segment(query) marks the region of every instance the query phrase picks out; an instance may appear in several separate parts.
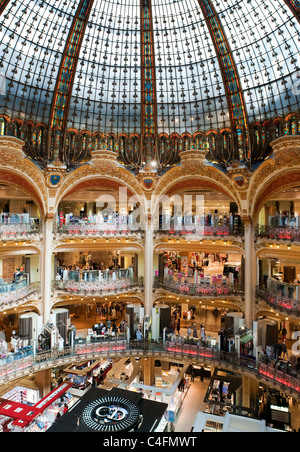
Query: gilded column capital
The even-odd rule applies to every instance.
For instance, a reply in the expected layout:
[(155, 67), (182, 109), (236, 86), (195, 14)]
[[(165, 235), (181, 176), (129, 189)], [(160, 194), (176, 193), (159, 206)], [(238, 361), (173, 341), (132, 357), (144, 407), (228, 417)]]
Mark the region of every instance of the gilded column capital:
[(249, 227), (253, 226), (253, 220), (251, 216), (247, 215), (245, 216), (243, 216), (243, 222), (245, 227)]

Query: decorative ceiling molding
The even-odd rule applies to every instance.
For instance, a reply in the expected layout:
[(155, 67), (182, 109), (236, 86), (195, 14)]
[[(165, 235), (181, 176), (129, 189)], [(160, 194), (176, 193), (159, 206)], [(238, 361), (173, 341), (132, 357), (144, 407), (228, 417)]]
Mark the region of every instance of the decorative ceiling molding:
[[(53, 132), (52, 141), (52, 149), (55, 159), (66, 160), (63, 154), (64, 144), (70, 106), (70, 102), (76, 70), (85, 31), (94, 1), (95, 0), (81, 0), (73, 20), (66, 43), (61, 62), (53, 98), (51, 109), (49, 126), (50, 132)], [(50, 146), (51, 134), (49, 140), (49, 156), (50, 154)]]
[(142, 85), (141, 89), (142, 99), (142, 109), (141, 126), (143, 146), (142, 158), (146, 158), (151, 155), (151, 158), (158, 158), (157, 151), (157, 105), (156, 82), (155, 54), (154, 47), (154, 42), (153, 21), (151, 0), (141, 0), (141, 73), (141, 81)]
[(232, 129), (237, 136), (237, 144), (239, 148), (239, 156), (236, 157), (241, 161), (245, 161), (249, 158), (245, 155), (241, 155), (241, 151), (244, 147), (243, 142), (244, 139), (243, 132), (246, 132), (246, 139), (248, 139), (248, 134), (249, 124), (246, 105), (236, 64), (226, 35), (222, 24), (218, 14), (215, 8), (210, 0), (197, 0), (202, 11), (214, 45), (220, 68), (226, 93)]

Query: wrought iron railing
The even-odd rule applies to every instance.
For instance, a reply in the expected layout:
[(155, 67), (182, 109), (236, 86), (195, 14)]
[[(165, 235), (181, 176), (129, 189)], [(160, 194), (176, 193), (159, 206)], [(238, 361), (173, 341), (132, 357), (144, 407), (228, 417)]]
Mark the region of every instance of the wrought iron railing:
[(242, 285), (237, 283), (235, 284), (230, 284), (227, 282), (218, 283), (218, 282), (212, 284), (203, 282), (203, 283), (198, 284), (187, 282), (183, 280), (182, 282), (176, 281), (171, 277), (165, 278), (155, 277), (154, 282), (154, 288), (157, 289), (161, 288), (173, 293), (176, 294), (188, 296), (207, 297), (213, 297), (236, 296), (243, 295), (244, 291)]
[(32, 294), (40, 292), (40, 284), (39, 282), (28, 284), (26, 280), (23, 281), (12, 283), (5, 286), (0, 284), (0, 310), (9, 309), (19, 306), (25, 300)]
[(0, 223), (0, 240), (17, 240), (26, 239), (32, 237), (32, 236), (41, 232), (41, 224), (23, 223)]
[(112, 294), (125, 293), (134, 290), (140, 289), (142, 290), (144, 286), (144, 277), (130, 277), (122, 279), (105, 281), (93, 280), (95, 281), (85, 281), (83, 280), (79, 281), (71, 280), (59, 281), (55, 281), (54, 285), (54, 289), (60, 291), (64, 291), (69, 293), (78, 294), (86, 294), (97, 295), (102, 296), (108, 294)]
[(300, 303), (299, 301), (288, 296), (280, 295), (277, 291), (273, 291), (269, 288), (261, 286), (258, 286), (256, 292), (256, 296), (261, 298), (271, 307), (275, 310), (282, 312), (288, 313), (296, 316), (300, 316)]
[(192, 238), (193, 236), (199, 240), (209, 237), (219, 239), (225, 239), (231, 237), (244, 237), (244, 229), (243, 225), (231, 226), (220, 225), (214, 226), (203, 226), (192, 224), (190, 225), (173, 227), (175, 225), (161, 226), (154, 231), (159, 236), (167, 235), (170, 236), (184, 236)]
[(292, 393), (293, 396), (300, 400), (300, 376), (295, 370), (291, 374), (290, 369), (287, 371), (278, 370), (274, 364), (267, 363), (262, 359), (257, 360), (253, 358), (242, 357), (236, 354), (221, 352), (215, 347), (210, 348), (199, 345), (192, 345), (182, 342), (169, 342), (129, 341), (117, 339), (118, 340), (109, 340), (91, 344), (87, 343), (71, 347), (67, 347), (61, 350), (55, 349), (36, 354), (28, 354), (17, 359), (11, 358), (10, 362), (0, 361), (0, 383), (12, 380), (28, 374), (38, 372), (42, 368), (44, 369), (70, 362), (83, 360), (87, 358), (96, 358), (100, 356), (113, 358), (117, 356), (152, 356), (168, 355), (182, 359), (194, 360), (231, 369), (232, 367), (236, 372), (240, 372), (248, 371), (255, 378), (260, 379), (264, 378), (268, 382), (278, 387), (283, 391), (286, 390)]
[(257, 226), (256, 235), (259, 238), (265, 238), (279, 241), (281, 240), (289, 242), (296, 242), (300, 241), (300, 227), (293, 227), (287, 226), (283, 227), (263, 226)]
[(63, 224), (54, 224), (54, 232), (63, 235), (63, 234), (67, 235), (83, 237), (95, 236), (106, 237), (117, 235), (126, 236), (136, 235), (140, 236), (144, 231), (138, 227), (131, 226), (126, 223), (120, 223), (116, 222), (108, 224), (109, 223), (78, 222), (73, 223)]

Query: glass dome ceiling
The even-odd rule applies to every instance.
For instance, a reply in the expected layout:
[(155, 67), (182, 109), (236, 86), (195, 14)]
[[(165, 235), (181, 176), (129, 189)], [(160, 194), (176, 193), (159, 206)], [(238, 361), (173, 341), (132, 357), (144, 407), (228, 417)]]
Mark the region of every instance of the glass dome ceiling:
[[(269, 0), (66, 0), (46, 1), (38, 0), (0, 1), (0, 70), (6, 88), (0, 97), (0, 113), (10, 122), (17, 119), (21, 122), (30, 121), (36, 126), (41, 123), (51, 136), (52, 151), (72, 145), (61, 137), (67, 132), (122, 136), (139, 136), (146, 142), (151, 134), (153, 142), (151, 153), (159, 157), (164, 150), (159, 137), (169, 137), (176, 132), (177, 136), (216, 133), (227, 130), (237, 135), (235, 143), (239, 147), (241, 130), (246, 141), (250, 139), (249, 131), (257, 124), (263, 125), (266, 120), (285, 119), (289, 113), (299, 114), (300, 72), (299, 68), (300, 10), (299, 1)], [(250, 149), (246, 143), (246, 151), (235, 153), (234, 157), (246, 161)], [(216, 160), (223, 161), (227, 159), (218, 150)], [(127, 163), (137, 159), (133, 150), (132, 157), (127, 157)], [(121, 145), (123, 154), (127, 153), (128, 143)], [(49, 149), (41, 152), (49, 157)], [(147, 149), (139, 154), (148, 154)], [(296, 127), (299, 134), (299, 122)]]

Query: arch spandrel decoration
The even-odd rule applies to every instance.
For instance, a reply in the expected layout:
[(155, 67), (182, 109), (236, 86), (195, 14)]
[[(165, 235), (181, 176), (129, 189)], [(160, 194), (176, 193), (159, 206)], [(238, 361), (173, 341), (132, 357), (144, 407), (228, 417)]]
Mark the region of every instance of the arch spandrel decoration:
[(46, 211), (45, 204), (45, 199), (42, 193), (38, 187), (34, 186), (34, 183), (27, 178), (26, 174), (18, 172), (16, 169), (10, 168), (4, 168), (0, 167), (0, 181), (6, 184), (10, 184), (21, 189), (30, 194), (36, 203), (39, 208), (42, 215), (44, 215)]
[(128, 198), (135, 195), (141, 203), (144, 210), (145, 208), (143, 198), (144, 193), (141, 188), (141, 186), (133, 174), (124, 169), (115, 166), (109, 170), (105, 171), (91, 165), (87, 165), (78, 168), (64, 179), (56, 194), (55, 208), (57, 209), (59, 204), (65, 196), (72, 194), (80, 189), (97, 188), (102, 187), (111, 189), (117, 191), (121, 188), (127, 188), (127, 192)]
[(47, 210), (47, 205), (48, 195), (44, 176), (40, 169), (31, 161), (26, 157), (22, 150), (24, 142), (14, 137), (4, 137), (0, 137), (0, 178), (3, 183), (10, 183), (26, 191), (33, 197), (39, 208), (42, 216)]
[(171, 196), (187, 188), (195, 189), (200, 188), (204, 188), (214, 190), (222, 193), (229, 197), (238, 204), (240, 212), (242, 212), (242, 202), (240, 194), (236, 189), (231, 179), (219, 170), (211, 166), (206, 166), (200, 161), (192, 160), (184, 163), (184, 166), (172, 168), (166, 175), (162, 176), (157, 185), (154, 194), (157, 197), (164, 195)]
[(267, 160), (254, 172), (252, 176), (248, 193), (249, 211), (251, 215), (254, 219), (257, 219), (262, 203), (268, 199), (271, 195), (289, 184), (292, 185), (298, 183), (298, 175), (300, 171), (300, 153), (299, 138), (297, 137), (285, 136), (287, 137), (280, 138), (272, 143), (274, 153), (272, 157)]

